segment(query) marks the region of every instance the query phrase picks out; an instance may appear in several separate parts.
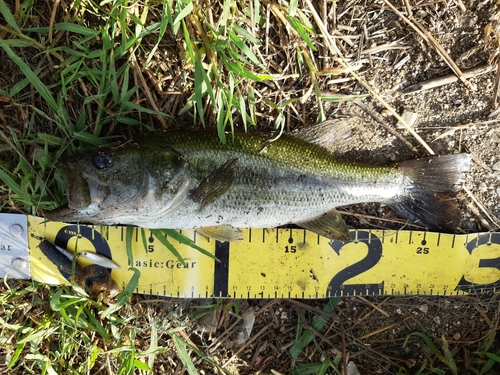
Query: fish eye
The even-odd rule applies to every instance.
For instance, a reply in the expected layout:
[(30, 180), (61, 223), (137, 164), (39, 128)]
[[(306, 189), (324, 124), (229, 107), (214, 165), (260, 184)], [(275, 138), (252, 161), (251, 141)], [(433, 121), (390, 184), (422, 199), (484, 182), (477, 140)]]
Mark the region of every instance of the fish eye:
[(104, 155), (96, 155), (93, 162), (95, 167), (102, 170), (108, 168), (112, 165), (112, 159)]

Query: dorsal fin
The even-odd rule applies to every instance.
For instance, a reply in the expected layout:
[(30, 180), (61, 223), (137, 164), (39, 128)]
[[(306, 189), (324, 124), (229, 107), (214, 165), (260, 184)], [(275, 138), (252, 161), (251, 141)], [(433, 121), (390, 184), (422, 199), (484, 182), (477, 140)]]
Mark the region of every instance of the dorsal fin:
[(351, 139), (352, 134), (352, 130), (355, 125), (352, 118), (343, 118), (337, 119), (328, 120), (318, 124), (297, 130), (291, 133), (291, 135), (325, 148), (334, 153), (345, 151), (346, 147)]

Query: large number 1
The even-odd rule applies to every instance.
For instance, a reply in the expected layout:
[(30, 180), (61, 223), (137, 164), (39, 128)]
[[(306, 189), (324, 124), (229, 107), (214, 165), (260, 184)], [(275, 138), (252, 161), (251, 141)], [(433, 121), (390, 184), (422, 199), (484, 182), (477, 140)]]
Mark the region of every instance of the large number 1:
[[(336, 274), (330, 281), (326, 294), (331, 296), (348, 295), (362, 295), (382, 294), (384, 286), (383, 282), (378, 284), (352, 284), (344, 285), (344, 283), (350, 279), (363, 273), (372, 268), (378, 263), (382, 256), (382, 244), (379, 238), (368, 231), (358, 230), (357, 233), (358, 240), (354, 243), (361, 244), (368, 246), (368, 253), (363, 259), (345, 268)], [(338, 242), (331, 242), (330, 245), (338, 254), (341, 248), (347, 244), (343, 244), (338, 248)], [(350, 233), (352, 240), (355, 240), (355, 232)]]

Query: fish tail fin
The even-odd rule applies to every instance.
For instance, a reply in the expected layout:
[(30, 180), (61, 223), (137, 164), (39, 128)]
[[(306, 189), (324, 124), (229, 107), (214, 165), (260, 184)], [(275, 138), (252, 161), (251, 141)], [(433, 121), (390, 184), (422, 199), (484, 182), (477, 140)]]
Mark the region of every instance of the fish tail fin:
[(421, 159), (406, 161), (398, 164), (405, 176), (402, 192), (397, 196), (394, 208), (404, 216), (431, 230), (453, 232), (457, 229), (460, 219), (460, 212), (456, 196), (465, 179), (465, 175), (469, 171), (471, 158), (468, 153), (446, 155), (429, 157)]

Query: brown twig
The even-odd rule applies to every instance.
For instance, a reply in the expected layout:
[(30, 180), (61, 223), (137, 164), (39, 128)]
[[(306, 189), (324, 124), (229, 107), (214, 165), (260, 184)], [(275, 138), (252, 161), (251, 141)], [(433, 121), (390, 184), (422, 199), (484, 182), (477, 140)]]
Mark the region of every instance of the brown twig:
[(376, 216), (357, 213), (353, 213), (348, 211), (340, 210), (338, 210), (339, 214), (353, 216), (367, 219), (384, 221), (394, 223), (400, 225), (411, 226), (413, 227), (422, 229), (423, 227), (417, 224), (413, 223), (408, 223), (407, 220), (395, 218), (384, 218)]
[(354, 100), (354, 103), (366, 112), (371, 117), (378, 123), (394, 136), (403, 142), (408, 148), (414, 152), (417, 152), (417, 149), (394, 129), (387, 125), (385, 123), (376, 113), (369, 108), (360, 100)]
[[(236, 317), (235, 321), (224, 331), (224, 333), (217, 337), (217, 339), (207, 348), (212, 354), (222, 343), (226, 341), (228, 337), (232, 334), (237, 325), (241, 323), (242, 315)], [(278, 298), (273, 300), (271, 300), (259, 309), (253, 312), (256, 316), (261, 312), (266, 310), (275, 304), (279, 302)]]
[[(409, 86), (403, 90), (403, 94), (412, 94), (431, 89), (456, 82), (458, 78), (455, 74), (450, 74), (444, 76), (420, 82), (414, 85)], [(487, 65), (483, 65), (469, 69), (463, 71), (463, 74), (466, 79), (489, 73), (497, 69), (497, 66)]]
[(343, 371), (343, 375), (348, 375), (347, 372), (348, 360), (349, 354), (347, 351), (347, 349), (345, 337), (345, 331), (343, 325), (341, 325), (342, 331), (341, 329), (342, 349), (342, 353)]
[(492, 323), (490, 319), (487, 315), (482, 307), (478, 304), (474, 304), (474, 306), (481, 315), (485, 322), (491, 327), (492, 325)]
[[(357, 326), (363, 322), (367, 319), (376, 311), (379, 311), (375, 309), (372, 309), (367, 313), (357, 320), (356, 320), (351, 328), (353, 328)], [(391, 298), (389, 297), (386, 298), (377, 305), (381, 305), (383, 304)], [(388, 318), (391, 315), (387, 315)], [(358, 298), (360, 297), (359, 295)], [(385, 314), (385, 311), (384, 312)]]
[(49, 25), (48, 39), (49, 43), (52, 43), (53, 32), (53, 28), (57, 11), (58, 5), (59, 7), (60, 0), (55, 0), (53, 4), (53, 5), (50, 18)]
[[(361, 296), (356, 297), (368, 305), (369, 305), (374, 309), (379, 312), (386, 317), (388, 317), (391, 315), (385, 311), (375, 304), (365, 298)], [(385, 303), (383, 302), (387, 301), (387, 298), (380, 303), (380, 304)]]
[(493, 230), (491, 226), (488, 222), (483, 216), (479, 210), (471, 203), (473, 202), (467, 202), (465, 203), (467, 207), (472, 213), (472, 214), (476, 216), (476, 217), (483, 226), (489, 230)]
[(312, 312), (314, 312), (319, 315), (326, 313), (323, 310), (299, 301), (291, 299), (286, 299), (285, 301), (289, 303), (300, 307)]
[(397, 325), (403, 322), (412, 318), (414, 317), (410, 315), (407, 316), (395, 322), (370, 332), (359, 337), (357, 338), (360, 340), (364, 339), (377, 334), (385, 331), (392, 328)]

